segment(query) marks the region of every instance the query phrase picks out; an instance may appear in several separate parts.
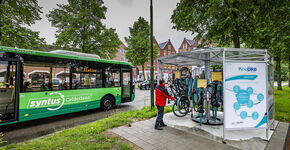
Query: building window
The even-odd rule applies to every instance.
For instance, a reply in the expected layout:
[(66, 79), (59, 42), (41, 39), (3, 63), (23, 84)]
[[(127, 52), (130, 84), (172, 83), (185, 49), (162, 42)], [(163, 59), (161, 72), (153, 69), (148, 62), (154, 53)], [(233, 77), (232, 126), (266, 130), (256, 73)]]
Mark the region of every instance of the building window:
[(164, 50), (164, 56), (167, 56), (167, 52), (168, 51)]
[(171, 45), (168, 45), (168, 50), (171, 50)]
[(122, 55), (124, 55), (125, 54), (125, 50), (120, 50)]

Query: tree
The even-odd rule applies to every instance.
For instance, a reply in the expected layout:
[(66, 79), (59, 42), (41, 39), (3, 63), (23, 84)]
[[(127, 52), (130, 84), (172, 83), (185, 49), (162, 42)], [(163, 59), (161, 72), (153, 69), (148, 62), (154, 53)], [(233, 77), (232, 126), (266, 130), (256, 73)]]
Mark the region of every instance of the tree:
[(233, 44), (235, 48), (240, 48), (240, 43), (247, 41), (249, 36), (252, 36), (256, 26), (255, 14), (258, 12), (258, 7), (259, 3), (255, 0), (248, 1), (244, 0), (222, 0), (224, 1), (216, 0), (209, 1), (197, 0), (181, 0), (178, 4), (171, 17), (171, 20), (174, 25), (173, 28), (183, 31), (188, 31), (193, 33), (191, 34), (197, 33), (196, 40), (201, 39), (201, 38), (205, 41), (209, 41), (211, 42), (216, 41), (223, 46), (227, 46)]
[(288, 87), (290, 87), (290, 53), (289, 55), (290, 51), (288, 54), (288, 60), (287, 58), (288, 66)]
[(23, 48), (36, 49), (43, 48), (44, 44), (45, 44), (44, 39), (39, 37), (39, 32), (35, 32), (24, 26), (29, 26), (35, 23), (36, 20), (40, 20), (41, 7), (38, 5), (37, 0), (24, 0), (26, 1), (18, 0), (0, 0), (0, 45), (6, 46)]
[(289, 51), (289, 19), (287, 14), (289, 13), (289, 2), (284, 0), (269, 1), (251, 0), (253, 1), (239, 0), (217, 0), (207, 1), (197, 0), (191, 1), (185, 0), (181, 0), (178, 4), (171, 17), (171, 20), (174, 24), (173, 28), (184, 31), (189, 31), (193, 33), (197, 33), (196, 40), (201, 38), (205, 41), (215, 42), (219, 44), (219, 46), (228, 46), (233, 43), (235, 48), (240, 48), (240, 43), (244, 43), (246, 47), (267, 49), (274, 55), (274, 59), (276, 62), (276, 66), (278, 82), (278, 89), (282, 91), (281, 80), (281, 61), (289, 59), (290, 52)]
[(68, 0), (68, 5), (63, 5), (57, 4), (58, 8), (51, 10), (47, 16), (53, 27), (58, 28), (56, 37), (57, 39), (55, 44), (57, 47), (61, 47), (67, 49), (84, 52), (85, 53), (90, 53), (99, 55), (102, 58), (113, 58), (117, 52), (117, 49), (121, 43), (115, 30), (111, 28), (107, 29), (104, 24), (103, 26), (102, 20), (106, 19), (105, 15), (107, 8), (102, 4), (104, 4), (102, 0)]
[[(260, 6), (260, 10), (256, 17), (257, 22), (257, 26), (255, 34), (258, 38), (256, 38), (257, 40), (248, 41), (246, 44), (251, 47), (254, 47), (268, 49), (273, 55), (274, 59), (276, 63), (276, 67), (278, 86), (277, 90), (282, 90), (282, 77), (283, 73), (281, 69), (281, 63), (286, 63), (290, 55), (289, 46), (289, 29), (290, 25), (289, 18), (284, 16), (289, 13), (289, 1), (277, 0), (275, 1), (266, 1)], [(290, 70), (290, 68), (288, 68), (288, 73)]]
[[(126, 42), (128, 46), (126, 49), (126, 53), (125, 55), (129, 62), (130, 62), (135, 66), (141, 65), (142, 66), (143, 76), (143, 80), (145, 80), (145, 73), (144, 69), (145, 63), (149, 61), (150, 59), (150, 49), (151, 51), (150, 44), (150, 29), (149, 24), (144, 18), (140, 17), (139, 16), (138, 21), (134, 22), (133, 27), (129, 27), (130, 36), (129, 37), (125, 37)], [(159, 49), (154, 46), (153, 51), (153, 56), (154, 60), (158, 55), (159, 51)]]

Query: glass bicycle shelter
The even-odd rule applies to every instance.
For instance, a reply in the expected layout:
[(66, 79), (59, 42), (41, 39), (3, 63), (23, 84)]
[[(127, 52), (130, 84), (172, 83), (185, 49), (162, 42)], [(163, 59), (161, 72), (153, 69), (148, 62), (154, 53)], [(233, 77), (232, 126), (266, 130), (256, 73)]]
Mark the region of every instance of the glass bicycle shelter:
[[(204, 69), (204, 75), (207, 83), (211, 83), (212, 68), (217, 65), (222, 66), (223, 102), (223, 139), (226, 140), (226, 131), (235, 130), (246, 130), (265, 129), (265, 136), (268, 141), (269, 137), (269, 130), (274, 128), (274, 84), (273, 55), (265, 49), (253, 49), (231, 48), (200, 48), (190, 51), (163, 57), (157, 59), (157, 69), (158, 73), (157, 78), (158, 80), (164, 77), (163, 73), (164, 71), (161, 66), (166, 65), (172, 65), (177, 66), (176, 68), (192, 66), (196, 70)], [(204, 114), (209, 115), (209, 110), (208, 108)], [(205, 104), (206, 105), (209, 109), (209, 104)]]

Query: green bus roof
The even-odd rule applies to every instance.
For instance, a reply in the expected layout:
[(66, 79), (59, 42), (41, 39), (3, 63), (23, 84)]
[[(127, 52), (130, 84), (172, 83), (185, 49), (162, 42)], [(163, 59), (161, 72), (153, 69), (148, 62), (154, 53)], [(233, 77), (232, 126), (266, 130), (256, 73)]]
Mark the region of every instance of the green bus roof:
[(52, 53), (48, 52), (34, 50), (24, 49), (8, 47), (4, 46), (0, 46), (0, 51), (8, 52), (13, 53), (25, 54), (30, 55), (42, 56), (49, 57), (59, 58), (70, 59), (76, 60), (91, 61), (99, 62), (104, 63), (108, 63), (119, 64), (132, 66), (132, 64), (127, 62), (117, 61), (110, 60), (104, 59), (92, 58), (90, 57), (76, 56), (61, 54)]

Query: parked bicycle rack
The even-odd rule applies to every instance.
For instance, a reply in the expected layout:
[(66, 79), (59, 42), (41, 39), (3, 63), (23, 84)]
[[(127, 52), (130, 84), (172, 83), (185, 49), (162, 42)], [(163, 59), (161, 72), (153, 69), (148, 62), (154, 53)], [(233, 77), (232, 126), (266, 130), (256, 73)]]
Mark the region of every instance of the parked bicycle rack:
[[(198, 80), (201, 80), (196, 78), (187, 77), (182, 79), (177, 78), (170, 81), (170, 92), (177, 100), (173, 105), (172, 110), (175, 116), (179, 117), (183, 117), (189, 113), (191, 113), (191, 119), (201, 124), (218, 125), (222, 125), (222, 119), (217, 117), (217, 109), (221, 106), (222, 102), (221, 87), (219, 86), (220, 82), (216, 82), (210, 83), (213, 85), (206, 85), (206, 87), (202, 87), (198, 85)], [(210, 94), (208, 100), (206, 100), (206, 94)], [(198, 113), (197, 115), (192, 114), (194, 111)], [(210, 114), (210, 110), (212, 113), (212, 115)], [(212, 109), (210, 109), (210, 105)]]
[[(243, 129), (247, 130), (251, 129), (262, 128), (266, 129), (266, 136), (268, 140), (268, 130), (273, 127), (274, 117), (274, 98), (273, 57), (267, 50), (261, 49), (218, 48), (200, 48), (185, 52), (163, 57), (157, 59), (158, 79), (163, 78), (163, 71), (168, 72), (175, 72), (170, 76), (169, 74), (170, 84), (170, 90), (177, 100), (172, 107), (174, 114), (178, 117), (182, 117), (190, 113), (192, 120), (201, 123), (199, 124), (219, 125), (223, 124), (223, 138), (226, 139), (225, 134), (226, 130)], [(162, 70), (161, 64), (171, 65), (175, 65), (176, 70)], [(217, 114), (218, 110), (222, 110), (221, 117)], [(216, 72), (215, 67), (221, 69)]]

